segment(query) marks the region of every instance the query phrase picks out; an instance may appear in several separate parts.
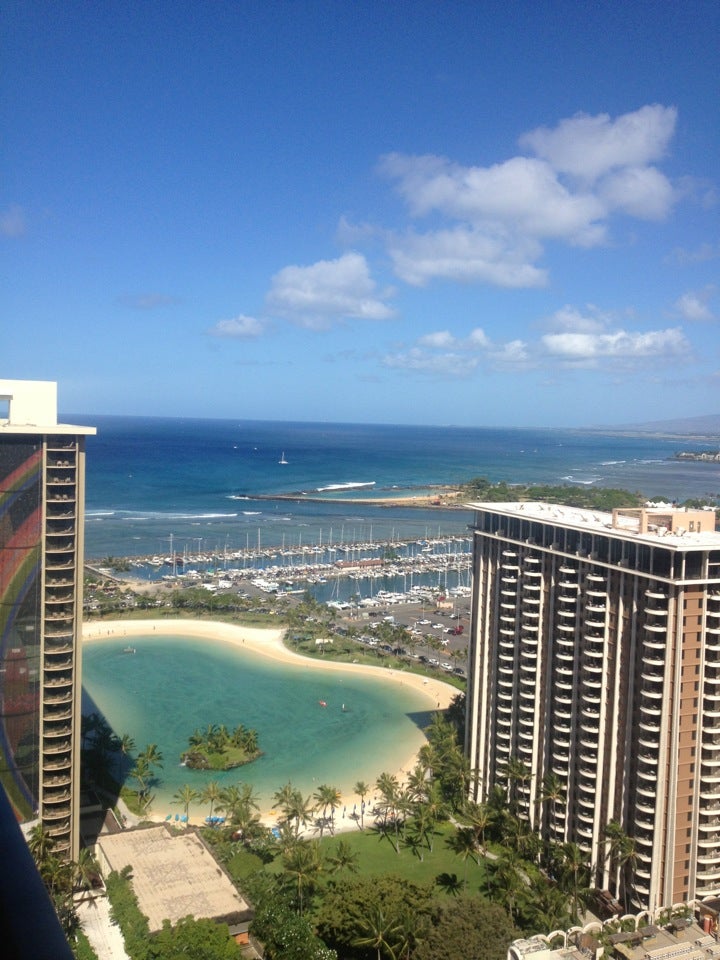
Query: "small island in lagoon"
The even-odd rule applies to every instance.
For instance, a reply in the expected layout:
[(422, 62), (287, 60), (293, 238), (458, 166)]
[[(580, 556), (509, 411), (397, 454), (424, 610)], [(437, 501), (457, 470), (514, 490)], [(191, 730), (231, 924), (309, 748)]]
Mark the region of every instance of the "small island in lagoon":
[(245, 728), (241, 723), (231, 731), (223, 724), (210, 724), (204, 732), (197, 728), (188, 739), (188, 750), (181, 755), (181, 762), (190, 769), (222, 771), (249, 764), (263, 754), (259, 748), (257, 730), (250, 728)]

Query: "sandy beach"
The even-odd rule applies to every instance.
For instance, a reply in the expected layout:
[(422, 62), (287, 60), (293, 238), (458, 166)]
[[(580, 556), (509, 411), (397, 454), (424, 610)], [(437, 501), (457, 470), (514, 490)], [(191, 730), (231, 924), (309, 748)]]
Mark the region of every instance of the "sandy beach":
[[(407, 685), (427, 697), (429, 709), (446, 709), (458, 691), (455, 687), (440, 680), (428, 678), (409, 672), (362, 664), (349, 664), (311, 659), (289, 650), (283, 643), (284, 630), (238, 626), (219, 622), (202, 620), (164, 620), (132, 620), (90, 621), (83, 624), (82, 638), (84, 643), (140, 637), (162, 637), (182, 635), (217, 643), (225, 643), (285, 663), (292, 663), (306, 670), (333, 672), (349, 672), (372, 677), (380, 683)], [(403, 781), (415, 763), (417, 753), (413, 752), (395, 774)], [(272, 826), (277, 818), (275, 811), (266, 810), (262, 812), (262, 821)], [(356, 829), (354, 822), (337, 820), (336, 830)], [(344, 794), (341, 801), (350, 810), (358, 797)], [(200, 826), (203, 822), (203, 817), (192, 817), (190, 821)]]

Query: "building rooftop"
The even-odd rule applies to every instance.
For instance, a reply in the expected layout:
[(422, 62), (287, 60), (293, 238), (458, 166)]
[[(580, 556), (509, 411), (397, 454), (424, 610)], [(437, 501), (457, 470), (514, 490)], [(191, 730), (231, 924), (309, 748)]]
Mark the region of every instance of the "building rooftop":
[(227, 923), (231, 929), (250, 920), (252, 912), (198, 835), (192, 829), (176, 835), (165, 824), (154, 827), (123, 831), (114, 835), (102, 835), (98, 842), (99, 861), (103, 870), (119, 872), (128, 865), (132, 867), (132, 885), (141, 911), (148, 919), (151, 933), (160, 930), (165, 919), (174, 924), (190, 914), (197, 919), (207, 918)]
[(93, 435), (97, 432), (94, 427), (77, 426), (57, 423), (57, 383), (49, 381), (33, 381), (0, 379), (0, 436), (7, 434), (77, 434)]
[(469, 509), (493, 512), (575, 529), (636, 540), (655, 545), (662, 539), (663, 545), (678, 549), (720, 548), (720, 532), (715, 531), (715, 510), (693, 510), (676, 507), (670, 504), (647, 504), (644, 508), (616, 510), (612, 513), (585, 508), (580, 508), (537, 501), (512, 502), (473, 502), (466, 504)]

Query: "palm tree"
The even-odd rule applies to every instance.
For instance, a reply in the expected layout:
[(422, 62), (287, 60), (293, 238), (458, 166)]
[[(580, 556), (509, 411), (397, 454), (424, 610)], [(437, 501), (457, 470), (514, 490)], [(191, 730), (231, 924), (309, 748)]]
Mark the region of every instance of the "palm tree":
[(310, 819), (314, 808), (310, 797), (303, 797), (300, 790), (294, 791), (290, 802), (285, 811), (287, 820), (295, 820), (295, 836), (299, 836), (301, 822), (304, 828)]
[(517, 757), (509, 757), (506, 764), (503, 772), (506, 779), (511, 812), (516, 813), (518, 808), (518, 797), (521, 792), (524, 800), (526, 800), (525, 793), (525, 787), (529, 784), (533, 777), (533, 773), (524, 761)]
[(364, 820), (365, 798), (369, 791), (370, 787), (366, 782), (360, 780), (355, 783), (354, 790), (355, 794), (359, 796), (361, 801), (360, 808), (360, 829), (364, 829)]
[(580, 873), (587, 873), (589, 869), (586, 853), (575, 843), (569, 842), (564, 844), (562, 848), (564, 856), (564, 868), (572, 877), (573, 911), (573, 922), (579, 922), (578, 917), (578, 899), (579, 877)]
[(182, 804), (186, 820), (189, 820), (189, 805), (201, 795), (193, 788), (188, 785), (183, 785), (174, 795), (170, 803), (175, 803)]
[(467, 863), (468, 859), (474, 859), (477, 863), (476, 856), (477, 850), (476, 833), (472, 827), (460, 827), (448, 838), (447, 843), (451, 850), (463, 859), (464, 867), (464, 872), (463, 887), (467, 889)]
[(214, 807), (217, 801), (221, 799), (223, 792), (217, 780), (212, 780), (207, 783), (200, 794), (200, 798), (203, 803), (210, 803), (210, 808), (209, 817), (212, 819)]
[(43, 864), (53, 856), (56, 848), (56, 841), (43, 826), (42, 823), (37, 823), (32, 829), (29, 834), (28, 841), (28, 846), (38, 868), (41, 869)]
[(141, 801), (147, 791), (147, 783), (151, 774), (150, 766), (144, 754), (140, 753), (137, 757), (134, 766), (129, 774), (137, 781), (138, 787), (137, 791)]
[(292, 801), (295, 790), (290, 780), (283, 787), (276, 791), (273, 797), (274, 804), (285, 814)]
[(246, 731), (241, 745), (248, 754), (253, 754), (257, 752), (258, 748), (258, 734), (256, 730), (251, 728)]
[(331, 812), (331, 821), (334, 825), (334, 811), (340, 805), (341, 797), (339, 790), (336, 787), (325, 784), (321, 784), (312, 797), (317, 801), (317, 808), (322, 807), (322, 817), (320, 823), (321, 836), (327, 821), (327, 809), (330, 808)]
[(507, 850), (495, 861), (492, 878), (492, 884), (496, 888), (500, 902), (507, 908), (513, 922), (516, 918), (517, 899), (524, 886), (524, 880), (520, 872), (520, 866), (518, 856), (511, 850)]
[(144, 751), (138, 756), (144, 756), (148, 764), (152, 767), (163, 767), (163, 756), (156, 743), (152, 743), (147, 745)]
[(359, 856), (358, 852), (353, 850), (347, 840), (340, 839), (334, 849), (327, 856), (327, 860), (331, 865), (332, 872), (335, 873), (347, 869), (353, 872), (357, 872), (358, 868), (358, 860)]
[(538, 802), (551, 804), (551, 814), (552, 834), (553, 840), (557, 840), (557, 804), (565, 799), (565, 789), (563, 783), (554, 771), (548, 771), (543, 778), (542, 787), (542, 792)]
[(638, 856), (635, 838), (628, 835), (617, 821), (611, 820), (605, 827), (604, 835), (610, 842), (608, 857), (612, 868), (621, 881), (621, 887), (625, 911), (628, 912), (628, 894), (630, 890), (634, 890), (634, 876), (638, 861)]
[(283, 858), (283, 867), (285, 871), (294, 877), (296, 887), (300, 915), (302, 916), (305, 891), (311, 890), (321, 869), (317, 845), (301, 840), (296, 843), (293, 848), (286, 853)]
[(90, 849), (86, 847), (80, 850), (78, 858), (74, 865), (73, 883), (75, 887), (84, 890), (89, 891), (100, 875), (100, 868), (98, 863)]
[(476, 834), (476, 841), (481, 847), (483, 853), (486, 848), (486, 844), (485, 833), (492, 820), (492, 815), (489, 807), (485, 804), (470, 804), (467, 813), (470, 823)]
[(371, 904), (359, 921), (359, 926), (362, 931), (362, 935), (353, 941), (353, 946), (364, 947), (371, 947), (377, 950), (377, 960), (382, 960), (383, 953), (391, 960), (396, 958), (395, 949), (398, 945), (398, 940), (401, 933), (401, 924), (387, 914), (380, 904)]

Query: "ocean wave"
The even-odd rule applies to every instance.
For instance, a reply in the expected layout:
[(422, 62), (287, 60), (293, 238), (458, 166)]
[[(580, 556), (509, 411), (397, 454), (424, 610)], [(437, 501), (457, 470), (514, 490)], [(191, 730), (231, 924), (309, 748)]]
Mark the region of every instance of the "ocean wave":
[(598, 482), (602, 479), (601, 477), (587, 478), (577, 478), (571, 475), (562, 477), (562, 480), (571, 483), (585, 485), (590, 485)]
[(602, 466), (606, 466), (623, 465), (628, 462), (625, 460), (612, 460), (608, 461), (603, 461), (599, 464)]
[(184, 513), (148, 512), (146, 513), (128, 514), (120, 518), (125, 521), (151, 521), (155, 520), (164, 521), (190, 521), (214, 519), (232, 519), (238, 516), (237, 512), (230, 513), (219, 513), (213, 512), (193, 514)]
[(232, 494), (227, 496), (227, 498), (233, 500), (249, 500), (252, 498), (246, 495), (236, 495)]
[(261, 515), (261, 511), (244, 511), (242, 512), (244, 516), (256, 516)]
[(345, 490), (364, 488), (375, 486), (375, 481), (371, 481), (369, 482), (350, 482), (330, 484), (325, 486), (316, 488), (316, 492), (325, 492)]
[(116, 510), (86, 510), (85, 515), (86, 519), (89, 518), (99, 518), (107, 516), (112, 516), (116, 515)]

